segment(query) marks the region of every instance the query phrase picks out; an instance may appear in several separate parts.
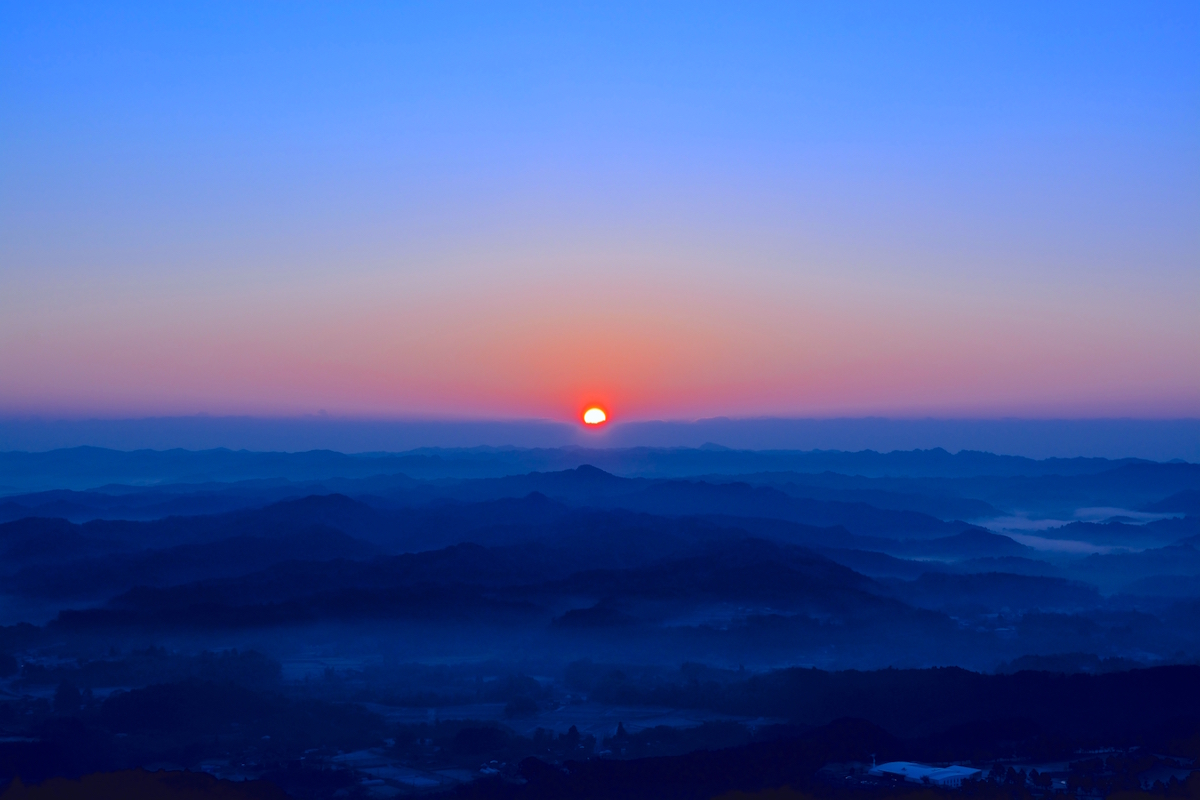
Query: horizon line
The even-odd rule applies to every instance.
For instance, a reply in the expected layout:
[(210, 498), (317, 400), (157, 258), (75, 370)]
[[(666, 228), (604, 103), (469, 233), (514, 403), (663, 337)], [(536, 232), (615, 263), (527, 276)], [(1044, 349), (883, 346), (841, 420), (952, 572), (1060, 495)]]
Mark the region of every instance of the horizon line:
[[(135, 416), (12, 414), (0, 414), (0, 422), (134, 422), (164, 420), (228, 420), (274, 422), (356, 422), (410, 424), (540, 424), (576, 426), (577, 420), (542, 417), (402, 416), (337, 415), (322, 413), (293, 415), (221, 414), (198, 412), (191, 414), (158, 414)], [(1102, 416), (966, 415), (891, 415), (875, 414), (853, 415), (787, 415), (763, 414), (742, 416), (723, 414), (703, 417), (610, 419), (605, 427), (634, 424), (690, 424), (710, 422), (801, 421), (890, 421), (905, 422), (928, 421), (951, 422), (1082, 422), (1091, 421), (1180, 422), (1200, 421), (1200, 412), (1192, 415), (1158, 416), (1113, 415)]]

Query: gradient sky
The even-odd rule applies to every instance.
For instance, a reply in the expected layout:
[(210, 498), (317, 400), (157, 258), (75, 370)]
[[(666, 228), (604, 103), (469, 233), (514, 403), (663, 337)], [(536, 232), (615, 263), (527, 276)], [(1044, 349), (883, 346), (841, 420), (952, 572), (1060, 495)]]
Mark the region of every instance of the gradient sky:
[(0, 415), (215, 414), (573, 418), (589, 401), (607, 404), (615, 420), (721, 415), (1200, 416), (1200, 4), (1188, 3), (688, 3), (676, 4), (4, 3), (0, 6)]

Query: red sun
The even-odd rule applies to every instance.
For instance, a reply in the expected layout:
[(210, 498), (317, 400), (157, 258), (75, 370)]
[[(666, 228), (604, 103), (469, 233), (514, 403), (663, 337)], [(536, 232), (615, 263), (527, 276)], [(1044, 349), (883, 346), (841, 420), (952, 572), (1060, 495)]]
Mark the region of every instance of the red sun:
[(588, 408), (584, 413), (582, 418), (584, 423), (590, 426), (597, 426), (607, 422), (607, 414), (603, 409), (594, 406)]

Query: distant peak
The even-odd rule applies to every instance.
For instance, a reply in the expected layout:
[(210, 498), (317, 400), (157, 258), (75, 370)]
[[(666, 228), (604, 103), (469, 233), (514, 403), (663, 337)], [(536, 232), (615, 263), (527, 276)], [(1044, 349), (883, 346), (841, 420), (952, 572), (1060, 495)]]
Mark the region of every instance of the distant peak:
[(281, 501), (275, 505), (298, 507), (310, 507), (314, 506), (321, 507), (327, 506), (340, 507), (365, 505), (342, 493), (332, 493), (330, 494), (313, 494), (298, 498)]

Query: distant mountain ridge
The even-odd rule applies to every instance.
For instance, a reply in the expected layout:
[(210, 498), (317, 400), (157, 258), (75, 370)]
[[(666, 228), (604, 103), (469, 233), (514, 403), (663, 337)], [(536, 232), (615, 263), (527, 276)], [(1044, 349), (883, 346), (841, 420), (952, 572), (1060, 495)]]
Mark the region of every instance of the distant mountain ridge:
[[(981, 669), (1028, 654), (1067, 652), (1116, 654), (1150, 663), (1195, 650), (1200, 637), (1194, 618), (1197, 518), (1136, 510), (1183, 497), (1200, 487), (1200, 467), (1193, 464), (1090, 460), (1044, 462), (938, 451), (883, 454), (741, 452), (709, 448), (689, 451), (481, 450), (391, 455), (83, 452), (91, 475), (113, 457), (139, 469), (165, 461), (187, 481), (143, 486), (107, 483), (86, 491), (60, 489), (10, 496), (0, 503), (0, 514), (21, 517), (0, 525), (0, 606), (6, 622), (54, 620), (40, 635), (72, 637), (106, 629), (121, 637), (195, 636), (223, 647), (247, 637), (340, 636), (351, 628), (387, 638), (413, 657), (474, 657), (544, 647), (558, 656), (714, 661), (736, 652), (759, 664), (874, 665), (957, 663)], [(544, 460), (608, 459), (630, 470), (623, 475), (587, 461), (564, 468), (467, 477)], [(966, 474), (977, 467), (1075, 470), (1074, 474), (920, 476), (932, 468)], [(432, 478), (377, 470), (403, 461), (412, 468), (461, 472)], [(948, 514), (953, 510), (986, 511), (993, 530)], [(861, 473), (796, 471), (832, 463)], [(718, 460), (733, 468), (770, 466), (746, 473), (712, 471)], [(1037, 535), (1006, 534), (1028, 520)], [(291, 471), (291, 475), (253, 476), (254, 470)], [(882, 466), (896, 473), (873, 477), (862, 473)], [(33, 635), (0, 628), (2, 638)], [(69, 513), (78, 523), (46, 516)], [(237, 480), (217, 480), (227, 468)]]
[(401, 474), (416, 478), (467, 478), (500, 477), (537, 471), (556, 471), (591, 464), (613, 473), (630, 476), (682, 477), (708, 473), (795, 471), (805, 473), (833, 471), (851, 474), (929, 476), (1089, 474), (1141, 462), (1137, 459), (1059, 458), (1040, 460), (972, 451), (948, 452), (942, 449), (880, 452), (733, 450), (694, 448), (589, 449), (574, 447), (551, 449), (486, 448), (456, 449), (425, 448), (406, 452), (350, 455), (324, 450), (291, 453), (217, 450), (154, 450), (120, 451), (91, 446), (39, 452), (12, 451), (0, 453), (0, 491), (13, 493), (53, 489), (92, 489), (109, 483), (152, 484), (280, 478), (307, 480)]

